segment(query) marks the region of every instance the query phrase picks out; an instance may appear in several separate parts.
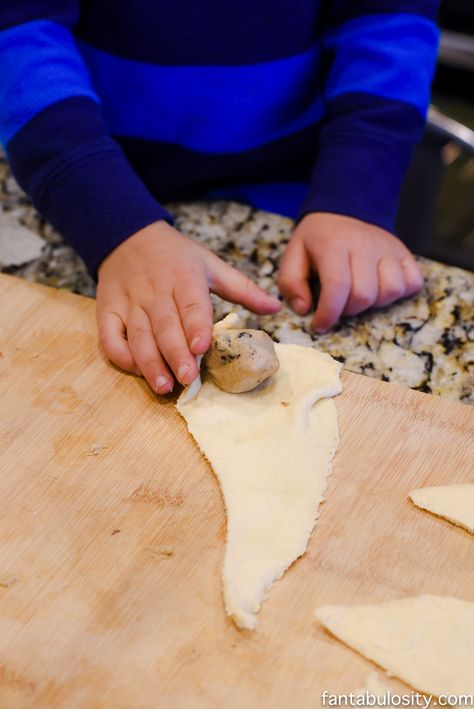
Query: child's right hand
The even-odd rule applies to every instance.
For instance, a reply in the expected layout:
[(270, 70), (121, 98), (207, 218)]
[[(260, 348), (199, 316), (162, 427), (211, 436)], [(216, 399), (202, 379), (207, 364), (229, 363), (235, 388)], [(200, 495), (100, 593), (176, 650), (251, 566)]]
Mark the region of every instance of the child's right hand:
[(246, 277), (199, 244), (191, 240), (163, 221), (158, 221), (137, 232), (117, 247), (106, 257), (100, 266), (97, 293), (97, 316), (100, 341), (107, 356), (122, 369), (144, 376), (152, 389), (161, 394), (171, 392), (175, 378), (183, 384), (189, 384), (198, 374), (195, 356), (206, 352), (210, 345), (212, 325), (212, 308), (209, 296), (210, 291), (229, 301), (240, 304), (254, 312), (262, 314), (274, 314), (280, 309), (280, 302), (267, 294)]

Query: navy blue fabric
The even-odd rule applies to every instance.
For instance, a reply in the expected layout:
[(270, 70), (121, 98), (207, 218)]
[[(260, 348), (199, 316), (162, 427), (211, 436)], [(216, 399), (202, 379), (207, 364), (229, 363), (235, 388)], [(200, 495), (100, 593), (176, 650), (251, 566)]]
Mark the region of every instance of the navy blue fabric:
[(344, 22), (357, 17), (362, 17), (371, 14), (388, 14), (409, 13), (435, 21), (437, 17), (439, 8), (439, 3), (431, 0), (327, 0), (324, 4), (324, 21), (329, 24), (339, 25)]
[[(218, 189), (232, 190), (233, 185), (244, 185), (261, 184), (267, 182), (304, 182), (308, 185), (318, 145), (319, 124), (315, 124), (305, 130), (259, 147), (238, 153), (220, 154), (212, 154), (191, 150), (175, 144), (160, 142), (152, 142), (141, 139), (116, 137), (129, 161), (140, 177), (160, 201), (169, 201), (198, 198)], [(271, 211), (279, 212), (279, 208)]]
[(65, 235), (94, 273), (103, 258), (129, 235), (156, 219), (172, 219), (156, 200), (209, 195), (231, 196), (292, 216), (317, 210), (347, 214), (393, 230), (400, 185), (414, 145), (422, 130), (436, 54), (438, 33), (433, 21), (439, 0), (260, 0), (246, 1), (188, 0), (125, 0), (122, 4), (106, 0), (63, 1), (55, 0), (3, 0), (0, 10), (0, 133), (16, 177), (40, 210)]
[(177, 0), (160, 0), (154, 3), (149, 0), (92, 0), (81, 3), (81, 18), (75, 29), (76, 34), (92, 46), (118, 56), (146, 63), (177, 66), (215, 65), (236, 66), (270, 61), (301, 53), (309, 49), (320, 36), (319, 22), (320, 2), (312, 0), (262, 0), (251, 3), (240, 0), (203, 0), (184, 2)]
[(51, 175), (43, 190), (39, 192), (35, 201), (40, 211), (45, 214), (59, 232), (66, 235), (69, 243), (80, 253), (94, 278), (103, 259), (117, 246), (134, 233), (157, 220), (173, 221), (171, 216), (153, 197), (124, 158), (123, 153), (113, 141), (105, 146), (102, 141), (95, 145), (90, 145), (87, 156), (73, 160)]
[(77, 21), (79, 17), (79, 4), (77, 0), (15, 0), (11, 1), (5, 0), (0, 3), (0, 31), (14, 25), (21, 24), (40, 19), (54, 21), (64, 25), (71, 28)]
[(386, 102), (374, 96), (354, 94), (347, 94), (335, 98), (328, 102), (328, 111), (325, 122), (320, 131), (318, 154), (311, 181), (310, 189), (300, 211), (299, 218), (312, 211), (336, 213), (353, 216), (393, 232), (402, 181), (410, 159), (413, 142), (421, 137), (423, 122), (417, 109), (413, 107), (409, 108), (401, 102)]
[(20, 130), (9, 143), (10, 164), (18, 180), (38, 208), (79, 253), (94, 277), (102, 260), (125, 239), (152, 222), (162, 219), (172, 222), (172, 217), (154, 198), (126, 159), (120, 146), (108, 136), (97, 104), (88, 98), (76, 97), (53, 104), (30, 121), (27, 130)]

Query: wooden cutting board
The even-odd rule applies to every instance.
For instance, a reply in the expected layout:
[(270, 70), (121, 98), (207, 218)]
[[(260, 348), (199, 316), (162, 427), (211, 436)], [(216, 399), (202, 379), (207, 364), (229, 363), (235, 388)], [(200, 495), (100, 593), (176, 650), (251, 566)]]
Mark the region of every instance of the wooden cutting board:
[[(1, 276), (0, 287), (0, 708), (97, 708), (318, 707), (321, 691), (348, 692), (362, 687), (372, 665), (325, 633), (313, 619), (313, 610), (322, 603), (364, 603), (424, 593), (447, 594), (474, 601), (474, 539), (466, 532), (413, 507), (406, 496), (415, 486), (474, 481), (474, 409), (345, 372), (344, 391), (336, 400), (340, 418), (341, 440), (326, 500), (307, 552), (275, 586), (264, 604), (255, 633), (238, 631), (223, 613), (219, 576), (225, 545), (225, 515), (218, 484), (174, 408), (174, 398), (156, 398), (142, 381), (115, 370), (98, 352), (92, 300)], [(391, 689), (408, 689), (392, 680)]]

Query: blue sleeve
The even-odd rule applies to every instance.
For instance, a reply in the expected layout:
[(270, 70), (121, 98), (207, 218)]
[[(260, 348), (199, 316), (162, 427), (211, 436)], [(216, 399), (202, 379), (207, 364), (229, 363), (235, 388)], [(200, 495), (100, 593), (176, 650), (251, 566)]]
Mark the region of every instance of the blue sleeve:
[(82, 257), (93, 275), (104, 258), (128, 236), (158, 219), (171, 219), (170, 215), (159, 205), (134, 172), (117, 143), (110, 137), (102, 117), (99, 101), (90, 83), (87, 70), (77, 50), (71, 28), (77, 19), (77, 2), (61, 2), (57, 0), (16, 2), (3, 2), (0, 11), (0, 140), (5, 148), (15, 177), (38, 209), (58, 230)]
[(317, 161), (314, 168), (311, 186), (300, 215), (315, 211), (338, 213), (357, 218), (394, 232), (402, 182), (414, 148), (423, 131), (429, 100), (430, 86), (435, 67), (439, 34), (435, 22), (438, 0), (332, 0), (324, 41), (328, 71), (325, 86), (325, 120), (321, 131)]

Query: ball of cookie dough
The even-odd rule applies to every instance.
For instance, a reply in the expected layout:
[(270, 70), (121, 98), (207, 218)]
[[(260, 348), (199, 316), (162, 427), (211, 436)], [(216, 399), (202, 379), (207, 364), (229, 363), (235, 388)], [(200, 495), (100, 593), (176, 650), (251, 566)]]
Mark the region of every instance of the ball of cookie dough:
[(252, 390), (275, 373), (280, 368), (273, 341), (264, 331), (249, 329), (225, 329), (214, 332), (210, 348), (204, 357), (203, 362), (210, 376), (216, 385), (225, 391), (233, 393), (240, 393)]

